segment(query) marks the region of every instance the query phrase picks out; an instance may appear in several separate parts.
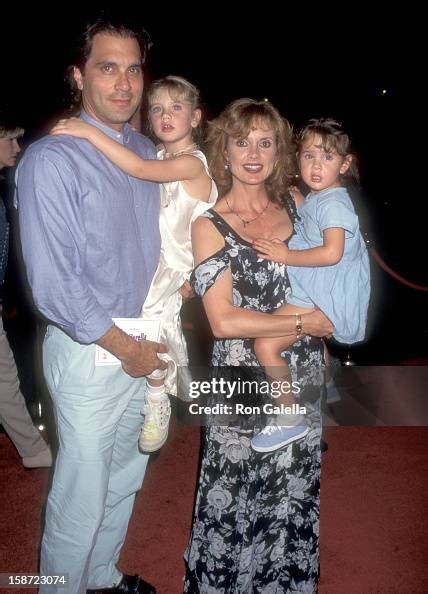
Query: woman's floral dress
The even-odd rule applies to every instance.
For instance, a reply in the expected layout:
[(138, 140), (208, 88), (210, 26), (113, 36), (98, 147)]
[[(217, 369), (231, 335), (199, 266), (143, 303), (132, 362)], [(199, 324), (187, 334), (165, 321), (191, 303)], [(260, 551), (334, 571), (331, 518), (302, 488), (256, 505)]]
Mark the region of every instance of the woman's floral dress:
[[(307, 410), (307, 417), (311, 429), (305, 438), (279, 450), (264, 454), (253, 451), (250, 446), (250, 438), (266, 424), (266, 419), (256, 413), (247, 416), (237, 415), (222, 426), (213, 421), (205, 428), (202, 457), (192, 530), (185, 558), (187, 567), (184, 591), (191, 594), (252, 594), (313, 593), (317, 591), (319, 563), (319, 492), (320, 470), (320, 390), (323, 380), (321, 341), (307, 337), (294, 345), (290, 355), (286, 353), (294, 379), (298, 380), (302, 389), (300, 400)], [(290, 289), (285, 265), (258, 259), (250, 243), (244, 240), (213, 210), (204, 213), (225, 238), (225, 247), (195, 267), (191, 281), (196, 294), (202, 296), (226, 270), (230, 269), (233, 280), (233, 301), (236, 306), (268, 313), (283, 304)], [(216, 339), (212, 356), (213, 376), (265, 378), (254, 353), (252, 339)], [(213, 394), (211, 404), (219, 401), (219, 396)], [(264, 402), (273, 402), (267, 394)], [(258, 395), (258, 405), (263, 396)]]

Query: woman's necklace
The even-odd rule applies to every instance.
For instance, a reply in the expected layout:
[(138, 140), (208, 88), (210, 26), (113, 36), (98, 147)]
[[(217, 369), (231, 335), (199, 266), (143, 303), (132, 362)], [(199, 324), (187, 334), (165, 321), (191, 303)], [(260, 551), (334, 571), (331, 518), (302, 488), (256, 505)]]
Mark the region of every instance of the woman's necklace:
[(169, 153), (165, 151), (165, 158), (174, 158), (182, 154), (189, 152), (189, 151), (198, 149), (198, 145), (196, 143), (192, 143), (183, 149), (179, 151), (173, 153)]
[(269, 199), (266, 204), (260, 213), (257, 214), (254, 218), (247, 220), (240, 216), (230, 205), (227, 198), (225, 196), (225, 200), (228, 207), (233, 214), (243, 223), (244, 229), (245, 229), (247, 225), (256, 220), (266, 211), (270, 203)]

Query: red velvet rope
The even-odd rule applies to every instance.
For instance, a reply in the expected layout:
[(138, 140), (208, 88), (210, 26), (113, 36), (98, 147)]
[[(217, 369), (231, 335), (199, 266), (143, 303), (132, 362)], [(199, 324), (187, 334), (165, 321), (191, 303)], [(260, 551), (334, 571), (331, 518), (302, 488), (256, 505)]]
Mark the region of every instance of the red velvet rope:
[(371, 256), (373, 257), (380, 267), (396, 280), (402, 284), (416, 290), (427, 292), (428, 291), (428, 287), (411, 282), (401, 276), (389, 267), (384, 261), (373, 246), (368, 246), (368, 250)]

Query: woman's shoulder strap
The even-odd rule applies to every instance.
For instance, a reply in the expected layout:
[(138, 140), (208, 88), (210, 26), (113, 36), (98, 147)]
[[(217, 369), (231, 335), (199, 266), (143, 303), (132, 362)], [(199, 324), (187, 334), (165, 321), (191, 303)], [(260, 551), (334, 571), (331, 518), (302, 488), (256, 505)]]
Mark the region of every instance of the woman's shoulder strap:
[(282, 197), (282, 202), (284, 207), (288, 214), (293, 225), (300, 220), (300, 217), (297, 210), (296, 204), (290, 192), (286, 192), (288, 193)]
[(215, 228), (220, 232), (222, 236), (225, 236), (230, 230), (229, 226), (226, 222), (213, 208), (207, 210), (199, 216), (202, 216), (210, 219)]

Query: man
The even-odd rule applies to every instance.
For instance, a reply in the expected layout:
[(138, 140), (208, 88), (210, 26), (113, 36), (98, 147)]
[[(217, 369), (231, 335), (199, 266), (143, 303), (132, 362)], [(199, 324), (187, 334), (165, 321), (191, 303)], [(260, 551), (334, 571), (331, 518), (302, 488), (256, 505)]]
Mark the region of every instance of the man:
[[(85, 590), (116, 593), (152, 593), (156, 590), (142, 579), (121, 574), (116, 565), (125, 536), (136, 492), (141, 486), (148, 457), (138, 452), (137, 444), (146, 383), (143, 376), (166, 366), (156, 355), (167, 350), (165, 346), (147, 341), (137, 342), (114, 325), (112, 317), (138, 317), (157, 265), (160, 251), (158, 185), (128, 177), (85, 140), (51, 135), (32, 145), (21, 162), (17, 177), (17, 191), (24, 259), (35, 302), (42, 314), (52, 322), (48, 327), (43, 348), (45, 376), (52, 396), (60, 444), (52, 488), (48, 498), (45, 527), (42, 541), (40, 573), (44, 575), (65, 575), (66, 585), (40, 587), (40, 593), (83, 594)], [(146, 158), (155, 158), (155, 148), (150, 141), (134, 131), (127, 123), (140, 105), (143, 89), (143, 66), (146, 48), (137, 33), (122, 24), (97, 21), (85, 31), (71, 74), (82, 103), (81, 117)], [(97, 343), (120, 359), (121, 366), (95, 366), (95, 350)]]
[[(34, 425), (27, 408), (24, 397), (20, 390), (16, 364), (2, 323), (2, 293), (8, 257), (9, 237), (9, 226), (6, 214), (6, 209), (0, 194), (0, 422), (11, 439), (21, 457), (24, 467), (28, 468), (49, 467), (53, 463), (50, 449)], [(18, 139), (24, 133), (6, 113), (0, 113), (0, 171), (6, 167), (13, 167), (20, 149)]]

